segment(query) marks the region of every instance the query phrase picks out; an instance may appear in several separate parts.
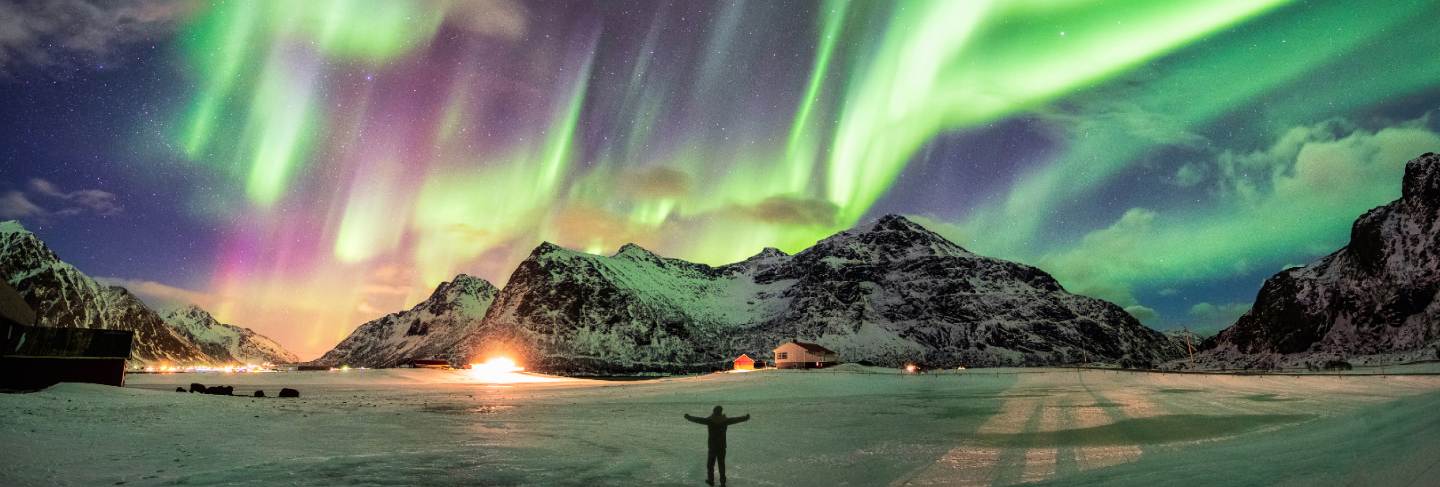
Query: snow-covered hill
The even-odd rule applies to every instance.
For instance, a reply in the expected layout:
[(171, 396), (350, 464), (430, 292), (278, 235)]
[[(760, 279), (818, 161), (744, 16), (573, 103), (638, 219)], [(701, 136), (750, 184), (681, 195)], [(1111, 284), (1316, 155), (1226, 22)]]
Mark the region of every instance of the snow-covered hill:
[(343, 365), (373, 367), (390, 367), (400, 365), (414, 359), (445, 358), (460, 363), (468, 357), (455, 353), (460, 349), (458, 345), (481, 321), (498, 291), (491, 283), (479, 278), (460, 273), (451, 281), (440, 284), (430, 297), (408, 310), (391, 314), (359, 326), (344, 340), (314, 363), (335, 366)]
[(890, 215), (864, 227), (834, 235), (792, 256), (770, 248), (740, 263), (717, 267), (661, 257), (632, 244), (607, 257), (574, 252), (545, 242), (518, 266), (481, 325), (475, 328), (456, 355), (518, 354), (529, 366), (543, 370), (602, 372), (693, 369), (720, 366), (741, 352), (764, 358), (781, 341), (792, 338), (816, 342), (839, 352), (843, 360), (897, 365), (914, 360), (935, 366), (1115, 362), (1147, 364), (1179, 356), (1174, 340), (1142, 325), (1115, 304), (1066, 292), (1051, 276), (1034, 267), (976, 255), (902, 217)]
[(199, 347), (217, 363), (260, 364), (269, 363), (274, 364), (299, 362), (297, 357), (272, 340), (249, 329), (219, 322), (206, 311), (193, 304), (168, 310), (162, 315), (162, 319), (170, 326)]
[(253, 358), (271, 362), (293, 362), (296, 358), (273, 341), (250, 330), (217, 323), (202, 309), (191, 307), (163, 317), (123, 287), (102, 284), (62, 260), (37, 237), (16, 221), (0, 221), (0, 276), (20, 292), (26, 303), (36, 311), (39, 326), (134, 330), (135, 334), (131, 360), (140, 363), (200, 364), (209, 365), (238, 362), (260, 363), (247, 360)]
[(100, 284), (71, 265), (63, 261), (37, 237), (16, 221), (0, 221), (0, 276), (21, 293), (27, 304), (37, 312), (39, 326), (134, 330), (135, 334), (132, 360), (143, 362), (206, 363), (211, 359), (195, 345), (167, 326), (157, 314), (123, 287)]
[(1283, 271), (1265, 281), (1250, 312), (1206, 343), (1207, 350), (1198, 357), (1199, 366), (1241, 368), (1295, 367), (1339, 359), (1372, 364), (1440, 358), (1440, 265), (1440, 155), (1428, 153), (1406, 163), (1401, 199), (1366, 212), (1353, 224), (1350, 244), (1310, 265)]

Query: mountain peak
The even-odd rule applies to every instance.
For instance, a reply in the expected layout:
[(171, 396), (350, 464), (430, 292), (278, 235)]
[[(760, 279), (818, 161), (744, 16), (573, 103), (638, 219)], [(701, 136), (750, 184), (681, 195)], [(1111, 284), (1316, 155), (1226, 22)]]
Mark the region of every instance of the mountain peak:
[(882, 217), (867, 225), (833, 235), (800, 254), (831, 255), (860, 260), (888, 260), (919, 256), (974, 256), (965, 249), (903, 216), (891, 214)]
[(530, 259), (534, 259), (553, 255), (570, 253), (571, 251), (548, 241), (543, 241), (533, 249), (529, 257)]
[(208, 311), (195, 304), (186, 304), (175, 308), (171, 311), (192, 314), (202, 314), (209, 315)]
[(1402, 188), (1403, 197), (1408, 200), (1416, 199), (1434, 201), (1440, 201), (1440, 155), (1433, 153), (1426, 153), (1416, 158), (1411, 160), (1406, 164)]
[(195, 304), (185, 304), (183, 305), (178, 305), (161, 310), (159, 313), (168, 323), (173, 318), (187, 318), (195, 322), (204, 323), (218, 323), (218, 321), (206, 310)]
[(443, 282), (436, 287), (427, 301), (434, 301), (443, 300), (445, 296), (453, 290), (461, 294), (468, 293), (483, 293), (487, 290), (492, 290), (496, 288), (488, 281), (482, 278), (463, 273), (456, 275), (453, 279), (447, 282)]
[(455, 284), (478, 284), (480, 283), (489, 284), (489, 282), (482, 278), (463, 273), (459, 273), (450, 281)]
[(657, 256), (654, 253), (634, 243), (626, 243), (618, 249), (616, 253), (611, 257), (619, 257), (642, 258), (648, 259)]
[(923, 227), (898, 214), (887, 214), (877, 219), (870, 227), (870, 231), (882, 230), (895, 231), (926, 231)]
[(11, 234), (15, 233), (24, 234), (31, 234), (31, 232), (24, 227), (18, 220), (7, 220), (3, 221), (0, 221), (0, 234)]
[(774, 247), (766, 247), (759, 252), (746, 260), (757, 260), (768, 259), (778, 257), (784, 257), (790, 255)]

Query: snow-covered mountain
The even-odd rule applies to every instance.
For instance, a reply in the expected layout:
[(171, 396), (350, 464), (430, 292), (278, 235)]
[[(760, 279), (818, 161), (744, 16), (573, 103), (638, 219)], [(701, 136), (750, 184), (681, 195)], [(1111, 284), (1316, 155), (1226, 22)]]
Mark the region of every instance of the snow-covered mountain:
[(1381, 363), (1440, 358), (1440, 265), (1440, 155), (1428, 153), (1406, 163), (1401, 199), (1367, 212), (1353, 223), (1350, 244), (1308, 266), (1285, 270), (1269, 278), (1262, 287), (1250, 312), (1206, 343), (1207, 350), (1197, 358), (1198, 366), (1255, 368), (1290, 367), (1339, 359), (1360, 363)]
[(219, 322), (208, 312), (194, 304), (167, 310), (161, 316), (164, 322), (197, 346), (216, 363), (261, 364), (268, 363), (275, 364), (299, 362), (298, 358), (274, 341), (249, 329)]
[(37, 312), (39, 326), (134, 330), (135, 334), (131, 360), (143, 362), (204, 363), (211, 359), (198, 347), (164, 324), (163, 320), (140, 300), (122, 287), (102, 285), (62, 260), (37, 237), (16, 221), (0, 221), (0, 276), (20, 292), (27, 304)]
[(661, 257), (630, 243), (610, 257), (579, 253), (544, 242), (518, 266), (480, 325), (453, 355), (475, 357), (497, 354), (517, 355), (533, 369), (579, 372), (682, 370), (719, 366), (742, 352), (763, 358), (781, 341), (793, 338), (819, 343), (838, 352), (843, 360), (895, 365), (916, 360), (933, 366), (978, 365), (1031, 365), (1092, 362), (1147, 364), (1177, 357), (1181, 351), (1171, 339), (1146, 327), (1113, 303), (1068, 293), (1051, 276), (1034, 267), (977, 255), (902, 217), (890, 215), (864, 227), (834, 235), (793, 256), (770, 248), (745, 261), (718, 267)]
[(372, 367), (394, 367), (414, 359), (447, 358), (459, 363), (467, 358), (456, 354), (460, 342), (479, 324), (499, 291), (486, 280), (460, 273), (451, 281), (439, 284), (431, 296), (408, 310), (394, 313), (361, 325), (333, 349), (313, 363), (334, 366), (344, 365)]
[(43, 326), (131, 330), (135, 332), (131, 360), (139, 363), (214, 364), (237, 362), (257, 363), (242, 358), (260, 358), (272, 362), (294, 362), (295, 357), (272, 340), (247, 329), (217, 323), (208, 313), (193, 306), (170, 313), (163, 317), (123, 287), (102, 284), (62, 260), (37, 237), (16, 221), (0, 221), (0, 277), (17, 289), (28, 305), (36, 311), (38, 325)]

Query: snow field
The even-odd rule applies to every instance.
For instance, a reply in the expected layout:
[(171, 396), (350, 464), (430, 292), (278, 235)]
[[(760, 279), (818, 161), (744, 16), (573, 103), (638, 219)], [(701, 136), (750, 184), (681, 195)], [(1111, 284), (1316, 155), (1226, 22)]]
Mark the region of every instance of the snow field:
[[(35, 394), (0, 395), (0, 441), (8, 450), (0, 465), (0, 485), (107, 485), (116, 484), (359, 485), (703, 485), (705, 430), (682, 420), (681, 413), (705, 414), (718, 403), (731, 415), (752, 414), (752, 420), (730, 428), (728, 457), (730, 485), (1001, 485), (1039, 483), (1111, 485), (1341, 483), (1404, 485), (1440, 455), (1440, 376), (1325, 377), (1181, 375), (1059, 369), (976, 369), (960, 373), (915, 376), (849, 366), (839, 371), (765, 371), (630, 382), (570, 380), (497, 386), (477, 383), (465, 372), (403, 369), (220, 375), (216, 374), (132, 375), (126, 389), (68, 383)], [(303, 394), (299, 400), (222, 397), (168, 392), (192, 382), (236, 386), (236, 395), (295, 386)]]

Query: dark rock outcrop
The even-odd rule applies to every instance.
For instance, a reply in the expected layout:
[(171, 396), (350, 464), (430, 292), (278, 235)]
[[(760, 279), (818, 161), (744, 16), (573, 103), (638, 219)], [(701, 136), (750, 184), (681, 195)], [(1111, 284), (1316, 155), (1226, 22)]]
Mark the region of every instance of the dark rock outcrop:
[(1401, 198), (1365, 213), (1353, 223), (1350, 244), (1308, 266), (1281, 271), (1264, 283), (1251, 310), (1202, 346), (1207, 349), (1197, 357), (1197, 365), (1208, 368), (1256, 368), (1303, 367), (1307, 363), (1345, 360), (1362, 364), (1382, 364), (1440, 357), (1440, 247), (1440, 156), (1428, 153), (1406, 163)]

